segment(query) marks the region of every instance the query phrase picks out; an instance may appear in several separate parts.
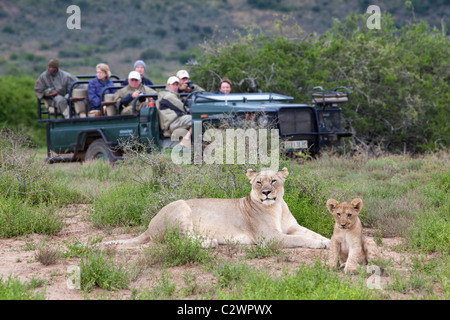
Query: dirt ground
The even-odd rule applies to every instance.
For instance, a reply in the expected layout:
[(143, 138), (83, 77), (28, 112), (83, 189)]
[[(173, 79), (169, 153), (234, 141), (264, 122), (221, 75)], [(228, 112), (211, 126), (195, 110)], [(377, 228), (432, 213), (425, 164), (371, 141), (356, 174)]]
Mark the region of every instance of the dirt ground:
[[(73, 205), (61, 210), (61, 214), (65, 217), (66, 226), (57, 234), (52, 236), (47, 236), (36, 234), (10, 239), (0, 239), (0, 274), (5, 280), (10, 274), (24, 281), (29, 281), (34, 278), (44, 280), (44, 286), (35, 290), (41, 290), (45, 287), (46, 299), (51, 300), (116, 299), (129, 299), (132, 293), (130, 289), (112, 292), (97, 289), (88, 294), (72, 288), (68, 280), (68, 271), (74, 266), (79, 266), (80, 258), (59, 259), (57, 263), (46, 266), (36, 260), (37, 247), (42, 243), (55, 248), (59, 248), (62, 252), (67, 251), (64, 240), (72, 243), (76, 240), (84, 244), (93, 239), (104, 236), (104, 240), (131, 238), (138, 234), (124, 234), (121, 229), (111, 230), (111, 234), (107, 234), (103, 231), (92, 227), (86, 218), (89, 214), (88, 206), (84, 205)], [(302, 248), (285, 249), (284, 258), (274, 257), (259, 259), (246, 260), (247, 263), (261, 267), (271, 268), (275, 272), (280, 272), (287, 265), (294, 268), (301, 262), (314, 263), (317, 258), (326, 261), (328, 254), (328, 250), (321, 250)], [(200, 288), (204, 282), (210, 287), (215, 278), (210, 274), (203, 272), (203, 267), (190, 265), (169, 268), (170, 276), (176, 283), (183, 283), (183, 274), (189, 272), (195, 275)], [(400, 237), (383, 239), (382, 254), (384, 258), (392, 259), (395, 268), (401, 270), (408, 262), (407, 254), (394, 251), (394, 249), (401, 241)], [(158, 267), (152, 267), (149, 271), (140, 275), (131, 283), (130, 287), (140, 290), (144, 288), (151, 290), (152, 285), (156, 284), (162, 272)], [(118, 250), (118, 259), (129, 262), (138, 260), (142, 251), (141, 246), (130, 249)], [(227, 257), (226, 249), (221, 246), (216, 253)]]

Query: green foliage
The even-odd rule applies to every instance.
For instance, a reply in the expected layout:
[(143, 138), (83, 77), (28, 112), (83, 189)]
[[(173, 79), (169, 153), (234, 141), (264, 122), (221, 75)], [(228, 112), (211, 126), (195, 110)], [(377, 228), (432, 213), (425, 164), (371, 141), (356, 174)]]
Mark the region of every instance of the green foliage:
[(408, 247), (414, 249), (419, 249), (424, 252), (432, 252), (439, 251), (447, 254), (450, 253), (450, 225), (449, 221), (450, 217), (450, 211), (447, 202), (447, 206), (442, 208), (440, 212), (430, 212), (427, 214), (418, 215), (414, 224), (409, 230), (407, 235), (409, 240), (407, 244)]
[(263, 237), (259, 237), (255, 246), (251, 246), (250, 248), (245, 248), (246, 256), (247, 259), (255, 259), (255, 258), (259, 259), (271, 256), (279, 255), (283, 253), (282, 250), (284, 246), (283, 241), (278, 241), (274, 239), (267, 240)]
[[(313, 300), (333, 299), (343, 300), (378, 299), (377, 293), (366, 288), (364, 283), (350, 282), (348, 278), (341, 277), (338, 273), (332, 272), (323, 264), (318, 261), (312, 266), (304, 265), (299, 267), (291, 274), (286, 272), (281, 276), (269, 275), (263, 270), (259, 270), (247, 267), (245, 272), (234, 273), (234, 278), (227, 274), (227, 281), (218, 283), (228, 284), (239, 283), (226, 290), (221, 290), (218, 294), (218, 299), (243, 299), (254, 300), (267, 299), (296, 300), (300, 299)], [(238, 280), (232, 280), (237, 277)]]
[(299, 224), (324, 236), (330, 238), (333, 232), (334, 220), (327, 210), (325, 204), (328, 199), (324, 190), (326, 183), (321, 177), (304, 167), (295, 167), (293, 166), (285, 183), (285, 194), (284, 198), (293, 215)]
[(289, 11), (290, 7), (284, 3), (286, 1), (282, 0), (275, 0), (277, 1), (269, 0), (247, 0), (247, 3), (252, 7), (261, 10), (265, 10), (270, 9), (285, 12)]
[(0, 131), (0, 193), (5, 197), (15, 197), (19, 199), (24, 199), (29, 205), (40, 204), (64, 204), (78, 202), (82, 197), (76, 192), (59, 182), (52, 181), (47, 168), (43, 162), (36, 158), (35, 150), (29, 148), (31, 144), (27, 136), (14, 130), (4, 129)]
[(26, 201), (12, 197), (6, 199), (0, 196), (0, 237), (4, 238), (8, 238), (35, 233), (51, 235), (55, 234), (61, 230), (64, 225), (62, 216), (58, 215), (56, 208), (57, 207), (45, 205), (31, 205)]
[(45, 300), (45, 294), (46, 293), (42, 292), (34, 293), (30, 285), (26, 283), (22, 283), (19, 279), (9, 276), (7, 280), (3, 280), (0, 276), (0, 300)]
[(81, 259), (80, 272), (81, 277), (80, 282), (82, 290), (91, 291), (97, 286), (103, 289), (110, 290), (117, 290), (127, 288), (129, 283), (131, 274), (126, 268), (118, 267), (114, 265), (114, 261), (112, 256), (100, 251), (90, 251)]
[(159, 59), (163, 57), (164, 55), (158, 49), (152, 48), (148, 48), (141, 53), (140, 58), (144, 60), (148, 60)]
[(91, 216), (91, 220), (96, 227), (111, 225), (114, 226), (130, 226), (142, 224), (144, 217), (143, 217), (147, 204), (147, 200), (148, 194), (152, 192), (147, 186), (137, 183), (129, 183), (118, 186), (115, 186), (101, 193), (97, 199), (93, 203), (93, 210)]
[(37, 100), (33, 90), (34, 86), (35, 80), (28, 76), (14, 76), (8, 75), (0, 77), (0, 128), (4, 127), (12, 129), (19, 129), (23, 132), (26, 132), (33, 142), (35, 144), (44, 145), (45, 141), (45, 128), (37, 124)]
[(449, 145), (450, 128), (446, 123), (450, 109), (448, 102), (450, 98), (450, 81), (448, 53), (450, 49), (450, 42), (446, 36), (432, 29), (423, 21), (397, 28), (389, 14), (381, 17), (381, 29), (370, 30), (365, 25), (368, 15), (350, 14), (344, 22), (335, 21), (334, 26), (322, 36), (313, 39), (304, 35), (298, 25), (287, 30), (283, 21), (278, 22), (279, 31), (269, 36), (258, 30), (249, 30), (246, 35), (239, 35), (238, 40), (231, 43), (210, 43), (197, 65), (193, 67), (193, 77), (209, 90), (215, 90), (220, 76), (227, 76), (233, 81), (233, 92), (255, 91), (259, 90), (289, 94), (298, 100), (310, 102), (309, 90), (318, 85), (328, 89), (344, 86), (351, 88), (350, 102), (343, 107), (349, 129), (355, 131), (357, 139), (367, 145), (379, 145), (385, 150), (397, 152), (401, 151), (420, 152), (442, 148)]
[(202, 248), (202, 236), (190, 235), (184, 235), (180, 233), (178, 228), (170, 226), (166, 226), (166, 234), (162, 237), (157, 237), (153, 238), (154, 244), (145, 251), (146, 260), (147, 260), (149, 264), (159, 264), (167, 267), (198, 263), (205, 264), (213, 260), (212, 254), (208, 251)]

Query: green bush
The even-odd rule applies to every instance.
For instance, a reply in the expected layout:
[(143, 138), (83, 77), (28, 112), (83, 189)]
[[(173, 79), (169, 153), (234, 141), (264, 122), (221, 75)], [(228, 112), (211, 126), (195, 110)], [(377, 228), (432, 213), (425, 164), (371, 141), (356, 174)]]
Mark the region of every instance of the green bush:
[(80, 271), (81, 278), (80, 283), (82, 290), (91, 291), (97, 286), (103, 289), (110, 290), (118, 290), (127, 288), (130, 280), (130, 273), (124, 268), (115, 266), (114, 263), (113, 257), (105, 253), (98, 251), (88, 252), (81, 260)]
[(447, 57), (450, 47), (447, 37), (432, 29), (423, 21), (398, 27), (389, 15), (382, 15), (381, 29), (369, 30), (366, 26), (367, 15), (350, 14), (344, 22), (335, 21), (335, 25), (322, 36), (313, 38), (301, 33), (299, 26), (293, 26), (290, 32), (283, 31), (269, 36), (258, 30), (251, 30), (245, 35), (240, 35), (233, 43), (213, 42), (198, 59), (198, 64), (193, 67), (192, 75), (206, 90), (215, 90), (220, 76), (227, 76), (233, 81), (233, 92), (241, 92), (262, 90), (290, 95), (299, 101), (311, 103), (310, 91), (317, 85), (329, 89), (345, 86), (351, 89), (350, 102), (343, 107), (347, 128), (355, 132), (357, 139), (367, 145), (378, 145), (384, 150), (399, 152), (403, 151), (420, 152), (442, 148), (449, 145), (450, 129), (446, 121), (449, 112), (450, 86)]
[(36, 293), (31, 289), (29, 284), (23, 283), (18, 279), (10, 276), (5, 282), (0, 276), (0, 300), (45, 300), (45, 292), (40, 292)]
[(93, 208), (91, 216), (91, 220), (96, 227), (109, 226), (130, 226), (141, 225), (145, 221), (150, 221), (145, 219), (144, 215), (148, 200), (148, 195), (154, 192), (146, 186), (138, 183), (127, 183), (122, 185), (112, 187), (102, 192), (99, 196), (93, 203)]
[(163, 265), (166, 267), (197, 263), (205, 264), (213, 260), (212, 254), (207, 250), (203, 249), (202, 244), (202, 237), (193, 235), (190, 236), (181, 234), (177, 228), (171, 226), (167, 226), (165, 235), (160, 240), (157, 236), (153, 240), (154, 244), (145, 251), (146, 260), (151, 264), (158, 264)]
[(30, 149), (31, 144), (27, 136), (17, 131), (2, 129), (0, 132), (0, 193), (5, 197), (14, 197), (26, 200), (27, 204), (32, 205), (45, 204), (62, 205), (82, 201), (83, 197), (78, 192), (71, 189), (63, 183), (51, 177), (47, 165), (36, 157), (35, 149)]
[(352, 283), (348, 278), (342, 277), (337, 273), (329, 271), (327, 267), (318, 261), (312, 266), (306, 265), (300, 266), (292, 273), (283, 273), (283, 276), (269, 275), (266, 271), (248, 267), (243, 273), (240, 268), (233, 268), (234, 272), (220, 273), (227, 276), (225, 278), (221, 277), (218, 283), (227, 288), (218, 291), (218, 299), (272, 300), (270, 299), (292, 300), (305, 299), (322, 300), (326, 299), (339, 300), (350, 300), (373, 299), (379, 298), (376, 293), (366, 288), (364, 283), (356, 281)]
[(47, 205), (31, 205), (23, 200), (12, 197), (6, 198), (0, 197), (0, 237), (4, 238), (8, 238), (35, 233), (51, 235), (55, 234), (61, 230), (64, 225), (62, 216), (58, 215), (56, 207)]

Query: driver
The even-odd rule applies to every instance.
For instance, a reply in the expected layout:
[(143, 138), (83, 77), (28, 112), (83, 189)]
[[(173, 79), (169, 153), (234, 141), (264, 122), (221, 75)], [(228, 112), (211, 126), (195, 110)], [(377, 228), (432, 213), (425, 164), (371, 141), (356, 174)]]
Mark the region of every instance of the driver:
[(180, 82), (179, 78), (175, 76), (170, 76), (167, 81), (166, 88), (158, 93), (157, 106), (162, 119), (164, 130), (172, 132), (176, 129), (179, 128), (189, 129), (189, 131), (184, 137), (181, 142), (182, 146), (190, 147), (191, 143), (190, 141), (191, 137), (191, 128), (192, 116), (186, 111), (178, 93), (178, 89)]

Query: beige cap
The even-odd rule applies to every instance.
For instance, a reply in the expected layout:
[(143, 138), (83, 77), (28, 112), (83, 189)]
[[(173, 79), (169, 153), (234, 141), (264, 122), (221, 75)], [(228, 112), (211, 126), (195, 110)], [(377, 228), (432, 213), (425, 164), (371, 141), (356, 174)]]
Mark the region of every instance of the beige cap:
[(182, 79), (187, 77), (188, 79), (189, 77), (189, 73), (185, 70), (179, 70), (176, 75), (179, 79)]
[(172, 76), (168, 78), (167, 83), (168, 84), (173, 84), (177, 82), (179, 83), (179, 78), (175, 76)]
[(131, 71), (128, 76), (128, 79), (134, 79), (141, 80), (141, 78), (140, 74), (136, 71)]

